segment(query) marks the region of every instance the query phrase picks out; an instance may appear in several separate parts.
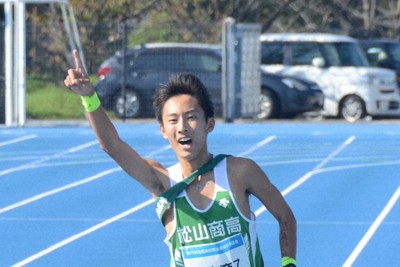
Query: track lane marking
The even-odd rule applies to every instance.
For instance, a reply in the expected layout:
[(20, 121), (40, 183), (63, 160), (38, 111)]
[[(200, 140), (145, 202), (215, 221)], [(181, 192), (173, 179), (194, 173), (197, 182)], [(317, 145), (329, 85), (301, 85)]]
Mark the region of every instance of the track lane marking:
[(31, 134), (33, 135), (29, 135), (13, 139), (8, 141), (0, 142), (0, 147), (2, 147), (13, 144), (21, 142), (32, 139), (39, 137), (35, 134)]
[(121, 171), (121, 168), (117, 167), (119, 168), (112, 168), (85, 179), (72, 183), (68, 184), (64, 186), (53, 189), (34, 196), (15, 203), (11, 205), (4, 207), (0, 209), (0, 214), (5, 213), (9, 211), (26, 205), (42, 199), (73, 188), (87, 183), (91, 182), (118, 171)]
[[(93, 226), (87, 229), (61, 241), (19, 262), (11, 266), (13, 267), (24, 266), (52, 252), (62, 247), (79, 239), (104, 227), (129, 215), (146, 207), (155, 201), (151, 198), (137, 205), (132, 208), (125, 211), (115, 216)], [(171, 149), (171, 145), (167, 145), (146, 155), (145, 157), (150, 157)]]
[[(7, 206), (0, 209), (0, 214), (5, 213), (9, 211), (20, 207), (34, 202), (58, 193), (86, 184), (118, 171), (122, 171), (123, 170), (119, 167), (115, 168), (112, 168), (104, 171), (92, 176), (85, 179), (62, 186), (42, 193), (36, 195)], [(149, 153), (146, 157), (150, 157), (156, 155), (172, 148), (168, 145)], [(78, 147), (83, 147), (82, 145)]]
[(350, 255), (347, 259), (343, 265), (343, 267), (349, 267), (353, 264), (375, 233), (386, 217), (390, 212), (400, 198), (400, 186), (399, 186), (388, 202), (384, 208), (369, 228)]
[(73, 147), (64, 151), (48, 156), (43, 157), (37, 160), (32, 161), (28, 163), (15, 167), (7, 169), (0, 171), (0, 177), (3, 176), (7, 175), (11, 173), (27, 169), (30, 169), (43, 163), (51, 160), (65, 156), (65, 155), (74, 153), (85, 149), (94, 145), (98, 144), (97, 140), (96, 140), (74, 147)]
[[(331, 153), (315, 167), (314, 166), (313, 170), (308, 172), (297, 180), (284, 190), (281, 193), (284, 197), (310, 179), (313, 175), (317, 173), (332, 159), (354, 141), (357, 138), (354, 136), (350, 136), (350, 137)], [(259, 208), (254, 212), (257, 217), (267, 210), (265, 206), (262, 206)]]
[(19, 267), (24, 266), (31, 263), (36, 260), (54, 251), (79, 239), (108, 225), (129, 215), (146, 207), (155, 201), (151, 198), (146, 201), (141, 203), (138, 205), (104, 221), (89, 228), (72, 236), (61, 241), (31, 256), (19, 262), (12, 265), (12, 267)]
[(265, 145), (269, 143), (275, 139), (276, 139), (276, 136), (270, 136), (259, 142), (255, 145), (251, 147), (247, 150), (237, 155), (238, 157), (242, 157), (251, 153)]

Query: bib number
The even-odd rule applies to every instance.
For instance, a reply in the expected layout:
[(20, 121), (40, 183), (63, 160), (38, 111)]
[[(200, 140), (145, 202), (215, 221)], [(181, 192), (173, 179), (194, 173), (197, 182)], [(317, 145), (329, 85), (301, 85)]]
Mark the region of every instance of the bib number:
[(182, 248), (182, 255), (185, 266), (194, 267), (250, 267), (249, 257), (242, 236), (239, 234), (229, 237), (216, 243), (202, 245), (198, 245), (188, 246)]

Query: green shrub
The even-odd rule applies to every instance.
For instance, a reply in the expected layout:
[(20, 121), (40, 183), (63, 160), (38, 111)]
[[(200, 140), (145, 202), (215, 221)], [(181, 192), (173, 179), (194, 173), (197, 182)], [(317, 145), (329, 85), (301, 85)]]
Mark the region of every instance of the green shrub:
[(26, 104), (27, 118), (34, 119), (84, 119), (85, 117), (84, 111), (80, 99), (76, 94), (65, 87), (49, 81), (43, 78), (29, 77), (27, 80), (27, 87)]

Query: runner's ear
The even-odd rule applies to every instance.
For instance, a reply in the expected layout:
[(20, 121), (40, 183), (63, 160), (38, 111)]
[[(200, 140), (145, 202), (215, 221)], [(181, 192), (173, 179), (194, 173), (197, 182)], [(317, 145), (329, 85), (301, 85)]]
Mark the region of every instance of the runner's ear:
[(206, 125), (207, 132), (212, 132), (214, 130), (215, 124), (215, 120), (212, 116), (212, 118), (209, 118), (207, 122), (207, 127)]
[(167, 134), (166, 136), (165, 130), (162, 123), (160, 125), (160, 131), (162, 135), (166, 140), (167, 138)]

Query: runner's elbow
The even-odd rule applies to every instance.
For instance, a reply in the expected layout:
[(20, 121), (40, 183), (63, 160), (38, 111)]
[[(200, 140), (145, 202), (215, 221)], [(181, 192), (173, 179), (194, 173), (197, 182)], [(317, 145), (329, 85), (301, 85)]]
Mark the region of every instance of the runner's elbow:
[(122, 141), (120, 140), (115, 140), (109, 139), (107, 140), (99, 140), (99, 144), (101, 149), (109, 155), (112, 156), (116, 153), (118, 153), (119, 149), (118, 150), (119, 145), (118, 144)]

